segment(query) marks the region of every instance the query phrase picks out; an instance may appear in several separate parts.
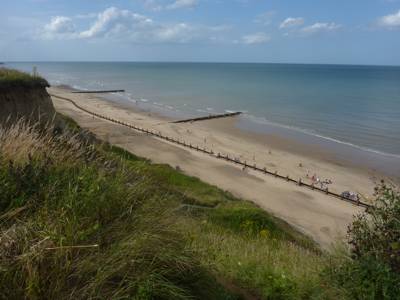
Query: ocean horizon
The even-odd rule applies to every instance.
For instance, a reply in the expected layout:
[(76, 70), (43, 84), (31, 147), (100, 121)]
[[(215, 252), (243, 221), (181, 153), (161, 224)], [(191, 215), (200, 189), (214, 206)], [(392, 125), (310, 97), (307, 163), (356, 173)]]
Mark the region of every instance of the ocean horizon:
[(303, 136), (310, 136), (317, 142), (328, 143), (343, 145), (373, 155), (382, 156), (384, 160), (400, 160), (400, 66), (384, 66), (259, 63), (194, 63), (145, 62), (6, 62), (6, 66), (30, 72), (35, 65), (39, 72), (53, 85), (67, 85), (80, 89), (123, 89), (127, 92), (113, 95), (113, 100), (128, 103), (172, 117), (187, 117), (235, 111), (242, 111), (241, 124), (247, 129), (261, 132), (270, 130), (271, 126), (280, 131), (299, 133)]
[(322, 63), (300, 62), (271, 62), (249, 61), (198, 61), (192, 60), (184, 61), (150, 60), (84, 60), (64, 60), (66, 61), (58, 60), (43, 60), (33, 61), (27, 60), (25, 61), (0, 61), (0, 64), (31, 64), (54, 63), (123, 63), (146, 64), (159, 64), (157, 63), (166, 64), (249, 64), (272, 65), (299, 65), (332, 66), (344, 66), (367, 67), (388, 67), (399, 68), (400, 64), (378, 64), (336, 63)]

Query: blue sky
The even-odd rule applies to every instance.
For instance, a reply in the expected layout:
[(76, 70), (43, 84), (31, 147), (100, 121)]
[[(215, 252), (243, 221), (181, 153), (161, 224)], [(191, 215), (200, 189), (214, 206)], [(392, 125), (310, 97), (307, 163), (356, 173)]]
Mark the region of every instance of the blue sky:
[(66, 61), (70, 60), (111, 61), (196, 61), (325, 63), (400, 65), (400, 0), (304, 0), (300, 1), (278, 0), (120, 0), (113, 1), (98, 0), (0, 0), (0, 61)]

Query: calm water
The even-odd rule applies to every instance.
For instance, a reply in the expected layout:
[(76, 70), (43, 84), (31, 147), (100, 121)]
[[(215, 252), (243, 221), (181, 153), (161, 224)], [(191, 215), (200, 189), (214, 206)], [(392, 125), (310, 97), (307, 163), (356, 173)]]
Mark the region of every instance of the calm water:
[(276, 127), (286, 131), (299, 132), (312, 138), (344, 145), (366, 152), (382, 156), (400, 161), (400, 67), (358, 66), (271, 64), (177, 63), (86, 63), (8, 63), (9, 66), (29, 71), (36, 65), (39, 71), (43, 75), (53, 84), (67, 84), (78, 88), (91, 89), (105, 88), (110, 89), (126, 89), (126, 93), (119, 96), (120, 101), (137, 102), (140, 106), (151, 107), (170, 115), (199, 115), (238, 110), (246, 112), (244, 118), (253, 129), (262, 131), (264, 125)]

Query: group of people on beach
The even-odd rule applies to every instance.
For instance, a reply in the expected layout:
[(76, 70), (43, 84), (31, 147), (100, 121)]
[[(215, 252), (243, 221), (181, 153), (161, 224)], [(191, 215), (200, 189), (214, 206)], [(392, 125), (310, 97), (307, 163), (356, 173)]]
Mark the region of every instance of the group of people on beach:
[(322, 189), (326, 189), (328, 186), (329, 185), (333, 183), (334, 182), (330, 179), (321, 180), (317, 175), (315, 172), (310, 178), (310, 176), (309, 171), (307, 171), (306, 177), (310, 179), (312, 185), (320, 185), (321, 190)]

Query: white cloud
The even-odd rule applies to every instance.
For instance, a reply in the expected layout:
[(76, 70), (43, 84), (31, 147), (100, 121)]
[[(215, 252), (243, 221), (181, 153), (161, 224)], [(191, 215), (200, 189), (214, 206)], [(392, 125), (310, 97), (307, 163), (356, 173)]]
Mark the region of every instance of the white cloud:
[(120, 10), (114, 7), (106, 9), (103, 13), (98, 14), (97, 19), (91, 27), (87, 31), (83, 31), (78, 35), (82, 38), (90, 38), (103, 36), (110, 35), (116, 35), (124, 33), (128, 33), (134, 31), (141, 28), (151, 27), (153, 25), (153, 21), (151, 19), (139, 14), (137, 14), (127, 10)]
[(257, 33), (246, 35), (242, 37), (241, 42), (242, 43), (248, 45), (261, 44), (269, 42), (271, 39), (272, 38), (268, 35), (262, 32), (257, 32)]
[(175, 9), (188, 8), (192, 8), (198, 5), (198, 0), (176, 0), (176, 1), (166, 6), (167, 9)]
[(291, 28), (300, 26), (304, 24), (304, 19), (300, 17), (296, 18), (289, 17), (282, 22), (279, 27), (281, 29)]
[(329, 23), (324, 23), (318, 22), (312, 25), (308, 26), (307, 26), (301, 29), (301, 33), (302, 33), (306, 35), (312, 35), (321, 33), (326, 32), (330, 32), (335, 31), (340, 28), (342, 26), (333, 22)]
[(62, 16), (54, 16), (56, 17), (52, 17), (50, 23), (49, 23), (45, 25), (43, 33), (44, 37), (50, 39), (57, 36), (62, 37), (72, 36), (76, 29), (74, 23), (73, 23), (71, 18), (66, 17)]
[[(222, 35), (232, 27), (222, 25), (216, 26), (195, 25), (182, 22), (176, 23), (163, 23), (157, 22), (146, 16), (127, 10), (122, 10), (114, 7), (110, 7), (97, 15), (92, 25), (86, 29), (77, 30), (71, 18), (65, 17), (54, 17), (49, 24), (45, 26), (44, 34), (41, 35), (42, 38), (51, 39), (61, 39), (66, 38), (73, 39), (111, 39), (137, 43), (185, 43), (191, 41), (200, 41), (223, 40), (218, 37)], [(68, 32), (67, 36), (64, 32)]]
[(400, 28), (400, 10), (396, 13), (384, 16), (379, 19), (379, 25), (383, 27), (390, 28)]

